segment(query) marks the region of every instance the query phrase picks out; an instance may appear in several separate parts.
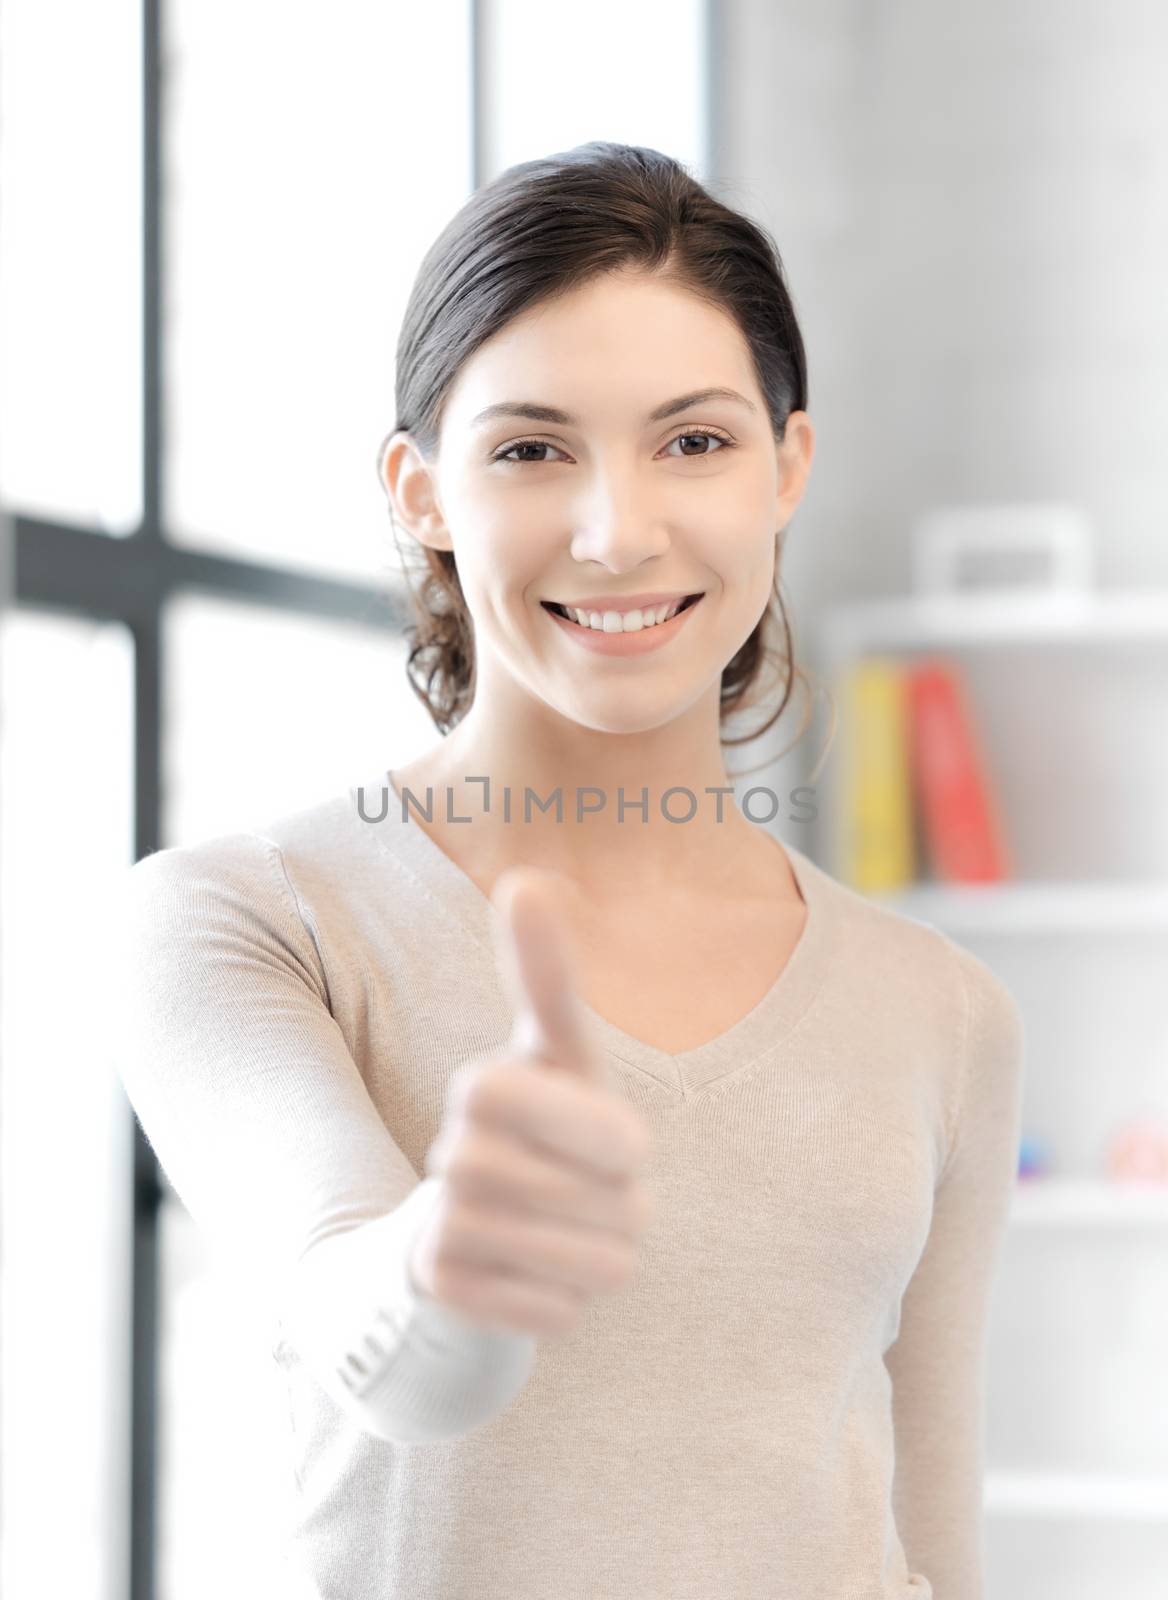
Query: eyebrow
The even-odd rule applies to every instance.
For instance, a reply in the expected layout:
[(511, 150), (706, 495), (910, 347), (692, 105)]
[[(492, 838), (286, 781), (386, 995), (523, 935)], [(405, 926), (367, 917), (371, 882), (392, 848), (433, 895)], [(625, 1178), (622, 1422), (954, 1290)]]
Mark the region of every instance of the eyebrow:
[[(580, 419), (558, 408), (534, 402), (507, 401), (497, 403), (487, 407), (473, 418), (470, 426), (476, 427), (485, 422), (501, 417), (517, 417), (563, 425), (577, 425)], [(733, 389), (724, 387), (709, 387), (686, 394), (664, 403), (653, 410), (645, 420), (650, 423), (664, 420), (695, 405), (714, 399), (722, 399), (738, 402), (753, 412), (757, 411), (757, 405)]]

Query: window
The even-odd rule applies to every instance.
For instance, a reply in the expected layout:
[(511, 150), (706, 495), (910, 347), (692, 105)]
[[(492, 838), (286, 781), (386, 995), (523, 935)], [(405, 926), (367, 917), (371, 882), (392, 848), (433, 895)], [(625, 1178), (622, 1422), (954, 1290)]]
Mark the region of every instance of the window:
[(0, 1398), (0, 1593), (17, 1596), (44, 1592), (46, 1551), (52, 1554), (52, 1589), (75, 1600), (108, 1600), (125, 1595), (128, 1570), (128, 1385), (132, 1224), (132, 1140), (106, 1029), (95, 1027), (101, 1006), (96, 960), (111, 880), (132, 862), (132, 650), (124, 625), (0, 612)]
[(176, 542), (367, 579), (394, 559), (389, 520), (374, 466), (376, 447), (394, 422), (395, 335), (424, 245), (471, 191), (469, 10), (463, 0), (437, 0), (416, 8), (365, 0), (329, 10), (285, 0), (251, 0), (243, 7), (174, 0), (167, 8), (168, 76), (164, 126), (169, 179), (164, 188), (168, 450), (166, 521)]
[(141, 6), (130, 0), (108, 0), (98, 7), (81, 0), (5, 0), (0, 28), (0, 192), (4, 196), (0, 230), (0, 495), (8, 505), (106, 534), (129, 534), (141, 517), (142, 187)]
[[(388, 515), (373, 463), (393, 422), (396, 331), (423, 251), (476, 184), (510, 162), (593, 138), (630, 139), (670, 151), (701, 171), (705, 150), (704, 5), (659, 3), (589, 13), (460, 0), (409, 7), (359, 0), (335, 11), (273, 0), (120, 0), (94, 9), (78, 0), (9, 0), (0, 12), (0, 337), (0, 537), (13, 594), (0, 600), (0, 1591), (16, 1595), (40, 1590), (47, 1547), (54, 1551), (54, 1586), (77, 1600), (241, 1600), (269, 1592), (290, 1482), (280, 1453), (285, 1403), (264, 1340), (161, 1172), (95, 1039), (103, 998), (85, 957), (100, 945), (102, 899), (133, 860), (164, 846), (264, 823), (433, 743), (434, 727), (405, 679), (404, 606)], [(581, 70), (550, 99), (542, 61), (570, 49)]]

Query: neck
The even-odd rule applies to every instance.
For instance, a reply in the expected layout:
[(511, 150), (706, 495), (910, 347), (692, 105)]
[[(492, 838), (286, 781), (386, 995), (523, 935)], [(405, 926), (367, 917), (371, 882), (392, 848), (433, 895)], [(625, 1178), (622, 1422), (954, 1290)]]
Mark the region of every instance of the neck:
[(546, 708), (527, 717), (501, 716), (477, 702), (455, 730), (422, 757), (395, 770), (395, 787), (409, 790), (435, 827), (452, 830), (476, 861), (499, 868), (519, 860), (565, 873), (586, 891), (636, 894), (683, 882), (691, 889), (719, 883), (729, 858), (757, 846), (760, 829), (741, 814), (721, 755), (715, 705), (703, 702), (666, 727), (635, 733), (607, 733), (573, 724)]

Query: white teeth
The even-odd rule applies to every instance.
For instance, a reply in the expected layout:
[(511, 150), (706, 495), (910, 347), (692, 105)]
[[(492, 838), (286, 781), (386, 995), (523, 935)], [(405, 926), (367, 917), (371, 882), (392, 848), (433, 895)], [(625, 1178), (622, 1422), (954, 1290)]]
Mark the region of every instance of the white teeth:
[(676, 614), (683, 602), (665, 603), (653, 608), (635, 609), (623, 614), (614, 610), (586, 612), (566, 605), (564, 609), (572, 619), (581, 625), (609, 633), (622, 632), (631, 632), (658, 625)]

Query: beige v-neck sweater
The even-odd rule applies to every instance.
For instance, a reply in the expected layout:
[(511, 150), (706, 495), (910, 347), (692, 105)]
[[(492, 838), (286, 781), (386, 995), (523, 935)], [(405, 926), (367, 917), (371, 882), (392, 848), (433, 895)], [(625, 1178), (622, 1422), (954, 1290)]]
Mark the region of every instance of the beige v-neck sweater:
[(620, 1092), (649, 1123), (654, 1149), (644, 1175), (657, 1206), (629, 1287), (591, 1299), (578, 1329), (558, 1340), (478, 1329), (414, 1292), (403, 1262), (440, 1179), (424, 1178), (424, 1157), (440, 1128), (449, 1078), (463, 1061), (506, 1044), (512, 1021), (495, 963), (489, 900), (401, 804), (384, 771), (265, 828), (156, 852), (129, 870), (116, 941), (119, 1070), (141, 1123), (177, 1193), (209, 1236), (249, 1263), (273, 1313), (271, 1354), (288, 1388), (289, 1568), (322, 1600), (982, 1600), (983, 1357), (988, 1307), (1017, 1168), (1024, 1032), (1016, 1000), (983, 962), (931, 926), (876, 906), (785, 845), (808, 914), (788, 966), (761, 1001), (724, 1034), (677, 1056), (650, 1047), (585, 1007)]

